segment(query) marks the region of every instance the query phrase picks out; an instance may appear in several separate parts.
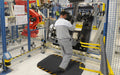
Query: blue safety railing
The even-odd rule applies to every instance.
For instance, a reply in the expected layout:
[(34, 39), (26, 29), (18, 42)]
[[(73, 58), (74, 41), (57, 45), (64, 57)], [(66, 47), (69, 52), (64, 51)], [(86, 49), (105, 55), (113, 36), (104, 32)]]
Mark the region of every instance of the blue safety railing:
[[(105, 49), (106, 48), (106, 44), (105, 42), (107, 38), (106, 35), (107, 35), (107, 27), (108, 27), (108, 15), (109, 15), (109, 0), (107, 0), (105, 3), (107, 3), (106, 5), (108, 6), (106, 7), (107, 10), (106, 10), (106, 22), (104, 24), (103, 36), (104, 36), (103, 40), (101, 40), (103, 42), (104, 41), (104, 43), (102, 43), (101, 47), (103, 48), (101, 49), (101, 71), (104, 75), (107, 75), (110, 74), (108, 73), (108, 62), (107, 61), (106, 49)], [(105, 45), (104, 45), (105, 44)]]
[[(1, 16), (0, 14), (1, 23), (1, 27), (2, 39), (2, 44), (3, 54), (6, 53), (7, 53), (6, 41), (6, 37), (5, 24), (5, 19), (4, 6), (4, 0), (0, 0), (0, 4), (1, 2), (0, 7), (1, 12), (0, 10), (0, 12)], [(7, 69), (4, 63), (3, 65), (3, 69), (6, 70)], [(4, 58), (4, 55), (3, 56)], [(4, 60), (4, 59), (3, 58), (3, 60)]]
[(27, 28), (28, 32), (28, 49), (30, 52), (31, 48), (31, 41), (30, 30), (29, 17), (29, 0), (27, 0), (27, 14), (28, 26), (28, 30)]
[[(0, 38), (1, 36), (1, 17), (0, 19)], [(0, 18), (1, 16), (1, 6), (0, 7)], [(1, 5), (1, 1), (0, 0), (0, 5)]]

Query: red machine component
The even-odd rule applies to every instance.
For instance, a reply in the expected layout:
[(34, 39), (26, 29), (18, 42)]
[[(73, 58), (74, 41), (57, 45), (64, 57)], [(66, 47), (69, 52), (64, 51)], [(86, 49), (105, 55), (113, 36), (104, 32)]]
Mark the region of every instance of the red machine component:
[[(33, 38), (37, 37), (37, 35), (39, 31), (35, 29), (37, 29), (37, 27), (36, 27), (38, 23), (42, 21), (42, 16), (38, 14), (35, 10), (31, 9), (29, 9), (29, 14), (30, 16), (29, 21), (30, 19), (29, 25), (30, 23), (30, 28), (31, 32), (30, 30), (31, 35), (29, 35)], [(15, 0), (16, 5), (25, 5), (25, 10), (27, 13), (27, 1), (17, 0)], [(26, 26), (22, 33), (22, 35), (27, 36), (28, 36), (27, 28), (29, 27)], [(37, 0), (33, 1), (29, 1), (29, 3), (35, 3), (36, 1)]]
[(5, 5), (7, 5), (7, 2), (4, 2)]
[[(29, 8), (30, 16), (30, 20), (29, 18), (30, 22), (30, 30), (34, 30), (32, 31), (31, 32), (31, 37), (35, 38), (35, 36), (36, 38), (39, 31), (34, 29), (37, 29), (36, 26), (42, 19), (42, 16), (40, 15), (36, 12), (34, 11), (36, 10), (30, 9)], [(27, 36), (29, 35), (26, 33), (28, 33), (27, 30), (28, 27), (26, 26), (22, 33), (22, 35)]]

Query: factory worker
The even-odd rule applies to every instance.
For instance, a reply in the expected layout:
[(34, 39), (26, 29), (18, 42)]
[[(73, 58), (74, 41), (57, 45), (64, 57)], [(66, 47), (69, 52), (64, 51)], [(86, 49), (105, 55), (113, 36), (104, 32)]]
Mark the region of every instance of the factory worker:
[(73, 51), (72, 46), (72, 38), (69, 32), (69, 31), (73, 31), (75, 28), (75, 26), (71, 24), (71, 22), (67, 20), (67, 16), (70, 14), (66, 11), (62, 11), (60, 14), (60, 16), (56, 22), (55, 23), (56, 33), (59, 45), (60, 45), (62, 51), (63, 57), (62, 61), (57, 70), (56, 69), (57, 73), (60, 72), (64, 72), (66, 69), (69, 63), (72, 56)]

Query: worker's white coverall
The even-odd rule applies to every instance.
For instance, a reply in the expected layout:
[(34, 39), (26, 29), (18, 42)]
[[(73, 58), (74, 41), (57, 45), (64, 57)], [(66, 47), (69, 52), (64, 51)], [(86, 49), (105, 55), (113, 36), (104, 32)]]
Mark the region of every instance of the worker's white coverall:
[(72, 56), (73, 51), (72, 48), (72, 39), (70, 35), (69, 31), (73, 31), (75, 28), (75, 26), (71, 24), (68, 20), (66, 20), (63, 18), (59, 18), (55, 23), (56, 33), (59, 45), (60, 45), (63, 55), (63, 58), (61, 64), (58, 66), (64, 69), (66, 69)]

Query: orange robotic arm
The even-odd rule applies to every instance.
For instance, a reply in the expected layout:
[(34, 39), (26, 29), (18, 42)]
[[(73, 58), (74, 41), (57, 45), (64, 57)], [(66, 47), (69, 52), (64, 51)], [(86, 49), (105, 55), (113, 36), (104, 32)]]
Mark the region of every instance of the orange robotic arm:
[[(38, 29), (36, 27), (38, 23), (42, 21), (42, 16), (38, 14), (35, 10), (31, 9), (29, 9), (30, 19), (29, 17), (30, 23), (29, 22), (30, 26), (30, 30), (34, 30), (36, 31), (31, 31), (31, 37), (37, 37), (37, 35), (39, 31), (34, 29)], [(27, 1), (19, 0), (15, 0), (16, 5), (25, 5), (25, 10), (27, 13)], [(27, 29), (29, 27), (26, 26), (22, 33), (22, 35), (27, 36), (28, 36)], [(29, 3), (35, 3), (37, 1), (35, 0), (33, 1), (29, 1)]]

